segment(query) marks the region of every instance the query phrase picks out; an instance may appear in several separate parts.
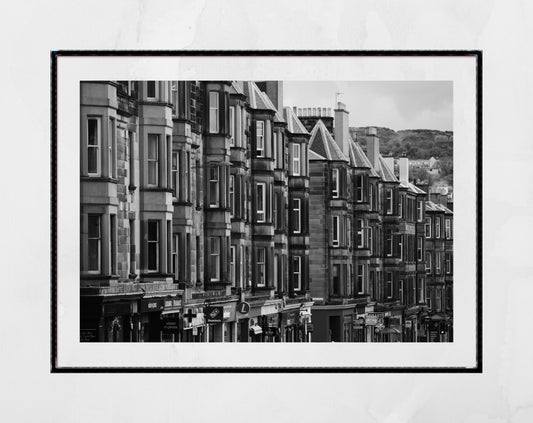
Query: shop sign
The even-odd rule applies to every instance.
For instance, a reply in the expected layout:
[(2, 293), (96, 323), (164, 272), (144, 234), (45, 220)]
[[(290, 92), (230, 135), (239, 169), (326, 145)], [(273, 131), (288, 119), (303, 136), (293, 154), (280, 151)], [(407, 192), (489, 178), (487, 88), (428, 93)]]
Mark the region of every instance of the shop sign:
[(237, 312), (240, 314), (247, 314), (250, 310), (250, 304), (246, 302), (240, 302), (237, 306)]
[(353, 327), (356, 328), (361, 328), (363, 327), (365, 323), (365, 319), (363, 318), (358, 318), (353, 321)]
[(154, 312), (161, 311), (164, 307), (164, 300), (159, 298), (154, 298), (152, 299), (145, 299), (141, 301), (141, 310), (140, 308), (141, 313)]
[(209, 291), (192, 293), (192, 299), (204, 299), (213, 298), (224, 297), (228, 294), (226, 294), (226, 290), (212, 290), (214, 291)]
[(180, 319), (177, 317), (167, 317), (162, 320), (162, 327), (161, 331), (165, 334), (178, 334), (179, 332), (179, 323)]
[(298, 321), (299, 315), (299, 311), (290, 311), (292, 312), (284, 313), (282, 315), (282, 323), (283, 323), (287, 326), (293, 325), (297, 323)]
[(307, 323), (306, 328), (308, 333), (309, 332), (313, 332), (313, 324), (311, 323)]
[(132, 303), (128, 302), (121, 302), (119, 303), (115, 303), (105, 304), (104, 312), (105, 316), (128, 315), (132, 313), (133, 312), (132, 307)]
[(269, 304), (271, 305), (266, 305), (261, 307), (261, 311), (260, 314), (262, 315), (273, 314), (278, 312), (280, 308), (280, 304)]
[(204, 313), (206, 320), (207, 323), (222, 323), (224, 319), (224, 307), (220, 306), (209, 306), (204, 308)]
[(235, 303), (227, 305), (224, 305), (223, 310), (223, 317), (224, 321), (234, 321), (235, 319)]
[(412, 321), (410, 320), (406, 320), (405, 323), (405, 327), (408, 328), (412, 328)]
[(384, 313), (380, 312), (370, 312), (366, 314), (366, 316), (365, 321), (367, 325), (374, 325), (372, 326), (379, 325), (383, 325), (384, 321)]

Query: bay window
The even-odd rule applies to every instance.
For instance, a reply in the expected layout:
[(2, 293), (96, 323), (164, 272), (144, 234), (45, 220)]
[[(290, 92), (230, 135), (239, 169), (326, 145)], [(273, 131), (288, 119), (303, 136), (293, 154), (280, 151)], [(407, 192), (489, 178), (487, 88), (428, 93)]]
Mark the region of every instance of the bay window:
[(234, 188), (235, 180), (235, 175), (230, 175), (229, 184), (229, 198), (230, 216), (234, 218), (235, 210), (235, 186)]
[(357, 248), (364, 248), (364, 220), (362, 219), (357, 219), (356, 222), (357, 224), (356, 241)]
[(333, 228), (332, 237), (332, 246), (337, 248), (340, 244), (340, 220), (339, 216), (332, 216), (332, 224)]
[(215, 165), (211, 165), (209, 169), (210, 169), (209, 176), (209, 207), (219, 207), (220, 201), (219, 195), (220, 191), (219, 186), (219, 166)]
[(393, 203), (393, 193), (392, 189), (387, 189), (386, 192), (386, 208), (387, 214), (393, 214), (393, 208), (394, 210)]
[(236, 128), (235, 121), (235, 108), (234, 106), (230, 106), (229, 111), (229, 127), (230, 145), (231, 147), (235, 146), (235, 126)]
[(258, 248), (257, 251), (257, 286), (265, 286), (266, 282), (266, 248)]
[(357, 266), (357, 275), (356, 284), (357, 294), (364, 294), (365, 288), (365, 266), (360, 264), (358, 265)]
[(387, 298), (392, 298), (393, 296), (393, 272), (388, 271), (387, 273), (386, 271), (386, 280), (385, 293)]
[(451, 239), (451, 220), (449, 219), (445, 219), (445, 238), (447, 239)]
[(425, 237), (427, 238), (431, 238), (432, 236), (432, 232), (431, 217), (427, 217), (425, 221)]

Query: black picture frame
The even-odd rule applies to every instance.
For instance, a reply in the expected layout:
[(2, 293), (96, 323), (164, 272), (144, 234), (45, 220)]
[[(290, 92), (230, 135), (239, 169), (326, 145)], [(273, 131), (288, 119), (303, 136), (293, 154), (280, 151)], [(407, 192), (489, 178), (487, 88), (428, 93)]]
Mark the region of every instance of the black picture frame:
[[(51, 331), (50, 356), (51, 373), (483, 373), (483, 332), (482, 317), (483, 313), (482, 260), (482, 105), (482, 51), (478, 50), (323, 50), (316, 51), (308, 50), (212, 50), (208, 51), (192, 50), (124, 50), (120, 51), (104, 50), (60, 50), (51, 52), (51, 172), (50, 176), (51, 190), (51, 214), (50, 218), (51, 256), (50, 327)], [(250, 56), (261, 57), (284, 56), (311, 56), (322, 57), (326, 56), (371, 57), (472, 57), (476, 59), (476, 156), (476, 252), (476, 365), (472, 367), (353, 367), (243, 367), (235, 368), (221, 367), (57, 367), (57, 360), (57, 232), (57, 121), (58, 57), (90, 57), (92, 56), (121, 57), (133, 56), (141, 57), (218, 56)]]

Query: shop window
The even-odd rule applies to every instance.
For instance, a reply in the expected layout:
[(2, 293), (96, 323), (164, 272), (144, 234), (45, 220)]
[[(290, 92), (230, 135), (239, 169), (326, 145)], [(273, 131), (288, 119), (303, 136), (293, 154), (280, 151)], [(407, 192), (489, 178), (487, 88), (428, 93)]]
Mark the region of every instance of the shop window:
[(88, 217), (88, 266), (87, 268), (89, 273), (97, 274), (101, 273), (101, 244), (102, 240), (101, 223), (101, 215), (89, 214)]
[(87, 160), (88, 172), (89, 176), (100, 176), (101, 171), (100, 166), (101, 168), (101, 149), (101, 139), (100, 118), (91, 117), (87, 119)]
[(148, 220), (148, 235), (147, 239), (148, 263), (148, 272), (155, 272), (159, 271), (159, 244), (160, 234), (159, 225), (159, 221), (155, 220)]
[(148, 186), (158, 186), (159, 176), (159, 135), (155, 134), (148, 134)]

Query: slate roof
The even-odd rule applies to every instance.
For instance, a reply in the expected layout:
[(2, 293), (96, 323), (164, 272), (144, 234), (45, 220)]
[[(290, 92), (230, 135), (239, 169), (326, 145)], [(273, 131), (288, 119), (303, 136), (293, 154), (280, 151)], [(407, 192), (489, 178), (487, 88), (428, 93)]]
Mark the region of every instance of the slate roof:
[(284, 107), (284, 110), (283, 110), (286, 123), (287, 123), (287, 129), (290, 133), (295, 134), (310, 134), (297, 116), (293, 109), (289, 107)]
[(383, 180), (385, 182), (399, 182), (395, 175), (394, 174), (393, 170), (390, 169), (383, 157), (380, 154), (379, 158), (376, 171)]
[(309, 150), (308, 156), (309, 160), (326, 160), (326, 158), (318, 154), (312, 150)]
[(330, 161), (342, 161), (349, 162), (348, 158), (344, 155), (338, 146), (322, 121), (323, 120), (318, 120), (311, 132), (311, 137), (309, 143), (309, 150), (311, 150)]
[(426, 203), (426, 211), (445, 212), (443, 213), (449, 214), (453, 214), (453, 211), (446, 207), (446, 206), (436, 203), (432, 202), (434, 201), (427, 200)]
[(366, 168), (370, 169), (370, 175), (374, 177), (380, 177), (372, 166), (368, 158), (362, 149), (359, 143), (350, 138), (349, 143), (349, 157), (351, 165), (357, 168)]
[(259, 89), (255, 82), (251, 81), (245, 81), (243, 84), (243, 93), (247, 96), (249, 105), (252, 109), (261, 110), (268, 110), (272, 111), (277, 112), (275, 107), (270, 100), (266, 94)]
[(232, 85), (230, 91), (231, 94), (235, 94), (244, 95), (244, 93), (242, 89), (236, 81), (232, 81)]

